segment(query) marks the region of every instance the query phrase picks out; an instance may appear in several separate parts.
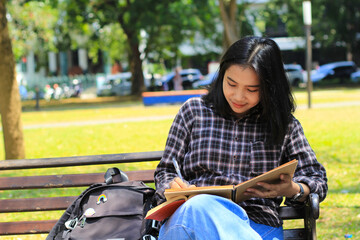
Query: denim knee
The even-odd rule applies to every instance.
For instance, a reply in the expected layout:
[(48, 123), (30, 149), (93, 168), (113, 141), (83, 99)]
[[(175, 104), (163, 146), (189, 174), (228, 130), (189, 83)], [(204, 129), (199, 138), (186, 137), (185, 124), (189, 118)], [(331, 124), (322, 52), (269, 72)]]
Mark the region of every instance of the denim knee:
[[(198, 239), (202, 240), (217, 239), (257, 239), (257, 240), (261, 239), (260, 237), (250, 226), (248, 217), (245, 211), (235, 203), (225, 198), (217, 196), (204, 194), (192, 197), (181, 206), (175, 212), (165, 223), (160, 230), (159, 239), (172, 239), (176, 240), (189, 239)], [(180, 232), (182, 236), (179, 236)]]
[(225, 208), (224, 207), (232, 212), (243, 220), (249, 223), (249, 219), (247, 214), (246, 211), (235, 203), (225, 198), (219, 196), (206, 194), (201, 194), (193, 197), (184, 203), (184, 207), (189, 207), (194, 211), (204, 212), (208, 212), (210, 205), (212, 208), (212, 212), (218, 210), (217, 207), (221, 208)]

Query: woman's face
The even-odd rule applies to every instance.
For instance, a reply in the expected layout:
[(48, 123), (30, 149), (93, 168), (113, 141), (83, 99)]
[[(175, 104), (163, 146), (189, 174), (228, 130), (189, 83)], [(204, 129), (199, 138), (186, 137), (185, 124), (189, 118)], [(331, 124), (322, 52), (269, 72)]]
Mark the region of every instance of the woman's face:
[(245, 115), (248, 111), (259, 103), (260, 99), (260, 82), (256, 73), (252, 68), (248, 67), (244, 67), (240, 65), (231, 65), (225, 72), (223, 83), (223, 92), (226, 99), (229, 105), (237, 117), (241, 117)]

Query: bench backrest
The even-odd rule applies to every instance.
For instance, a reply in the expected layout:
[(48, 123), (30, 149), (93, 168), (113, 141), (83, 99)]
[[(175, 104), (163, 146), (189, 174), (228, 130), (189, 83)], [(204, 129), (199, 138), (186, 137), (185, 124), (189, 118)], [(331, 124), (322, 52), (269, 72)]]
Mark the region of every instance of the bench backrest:
[[(0, 161), (0, 171), (7, 170), (32, 169), (40, 168), (69, 167), (91, 165), (107, 165), (111, 168), (112, 164), (125, 163), (133, 163), (155, 161), (159, 161), (162, 155), (162, 151), (152, 152), (130, 153), (84, 156), (53, 158), (32, 159), (16, 160), (8, 160)], [(44, 175), (38, 176), (8, 177), (0, 177), (0, 191), (9, 190), (44, 189), (82, 187), (87, 187), (94, 183), (104, 182), (104, 173), (84, 173), (82, 174)], [(21, 198), (4, 199), (0, 199), (0, 213), (8, 213), (31, 212), (42, 211), (65, 210), (75, 200), (77, 196), (66, 196), (64, 197)], [(0, 222), (0, 235), (36, 234), (41, 233), (48, 233), (56, 223), (57, 219), (51, 219), (47, 220), (38, 220), (6, 222)], [(126, 172), (130, 180), (140, 180), (146, 183), (153, 183), (154, 169), (143, 170), (131, 171)], [(305, 219), (305, 212), (301, 209), (296, 209), (289, 207), (280, 207), (280, 214), (283, 220), (292, 219)], [(284, 231), (285, 239), (306, 239), (307, 234), (303, 227), (299, 229), (288, 229)]]

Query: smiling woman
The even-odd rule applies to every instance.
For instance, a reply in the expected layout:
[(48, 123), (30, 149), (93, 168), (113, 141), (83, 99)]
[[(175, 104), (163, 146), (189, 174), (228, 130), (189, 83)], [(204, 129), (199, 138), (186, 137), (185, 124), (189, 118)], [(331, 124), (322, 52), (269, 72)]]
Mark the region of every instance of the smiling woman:
[[(192, 238), (205, 238), (211, 235), (219, 239), (283, 239), (282, 223), (277, 210), (285, 196), (287, 205), (303, 205), (310, 193), (317, 193), (322, 201), (326, 197), (327, 181), (325, 169), (318, 161), (305, 136), (301, 124), (292, 114), (294, 110), (294, 101), (282, 62), (280, 50), (274, 41), (266, 38), (246, 37), (235, 42), (226, 52), (221, 60), (218, 74), (211, 86), (208, 94), (201, 98), (192, 98), (182, 105), (170, 129), (163, 156), (155, 172), (155, 179), (158, 203), (164, 202), (164, 189), (176, 187), (187, 188), (188, 184), (174, 184), (177, 174), (171, 161), (174, 157), (179, 164), (183, 178), (190, 186), (231, 185), (241, 183), (294, 159), (300, 161), (293, 177), (284, 173), (280, 177), (279, 182), (271, 184), (261, 183), (262, 189), (248, 188), (244, 193), (252, 199), (246, 201), (236, 202), (217, 198), (211, 195), (197, 195), (179, 207), (160, 229), (159, 239), (191, 239), (182, 236), (192, 236)], [(203, 226), (213, 226), (208, 228), (204, 237)], [(206, 200), (206, 208), (201, 207)], [(219, 215), (223, 216), (219, 222)]]
[(232, 65), (226, 72), (224, 77), (223, 86), (224, 95), (231, 108), (237, 117), (245, 116), (247, 112), (258, 104), (260, 100), (259, 90), (260, 82), (256, 73), (252, 68), (248, 67), (244, 67), (241, 65)]

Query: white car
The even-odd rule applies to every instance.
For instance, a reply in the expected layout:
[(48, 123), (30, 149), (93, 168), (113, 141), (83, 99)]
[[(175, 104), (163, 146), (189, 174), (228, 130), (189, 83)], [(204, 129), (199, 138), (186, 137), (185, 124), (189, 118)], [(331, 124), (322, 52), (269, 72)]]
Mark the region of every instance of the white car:
[(112, 75), (102, 76), (101, 76), (97, 78), (97, 96), (119, 96), (130, 95), (131, 91), (131, 72), (126, 72), (122, 73)]
[(285, 64), (284, 67), (286, 73), (290, 84), (292, 86), (298, 87), (300, 84), (304, 83), (304, 79), (303, 74), (304, 70), (302, 69), (301, 65), (297, 64)]

